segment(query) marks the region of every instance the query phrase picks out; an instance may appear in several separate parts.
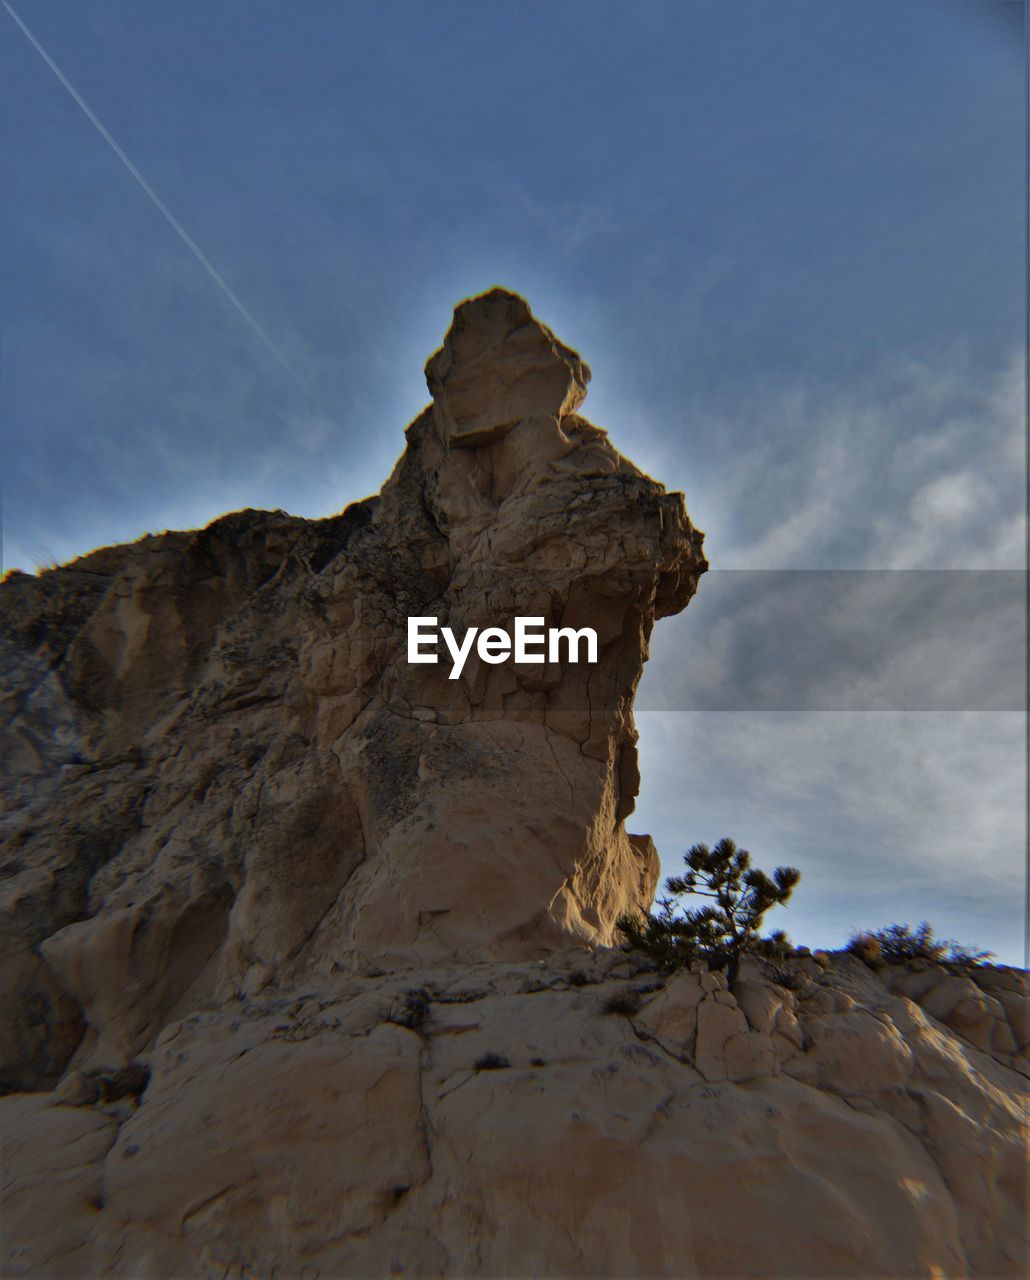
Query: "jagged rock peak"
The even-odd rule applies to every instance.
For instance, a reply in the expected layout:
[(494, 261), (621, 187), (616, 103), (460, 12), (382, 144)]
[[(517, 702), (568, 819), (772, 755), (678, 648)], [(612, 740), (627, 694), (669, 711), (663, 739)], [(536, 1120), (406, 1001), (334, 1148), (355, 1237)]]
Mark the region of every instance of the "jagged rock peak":
[(426, 362), (426, 381), (433, 399), (434, 419), (444, 441), (451, 445), (474, 446), (495, 441), (524, 419), (540, 416), (560, 419), (575, 412), (585, 399), (590, 370), (582, 359), (533, 316), (528, 304), (521, 296), (498, 287), (458, 304), (443, 346)]

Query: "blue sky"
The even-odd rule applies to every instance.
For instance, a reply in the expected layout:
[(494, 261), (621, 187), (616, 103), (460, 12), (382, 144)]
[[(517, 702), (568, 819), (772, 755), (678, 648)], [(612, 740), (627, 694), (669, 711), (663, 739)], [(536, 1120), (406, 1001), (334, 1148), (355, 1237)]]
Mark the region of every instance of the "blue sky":
[[(627, 454), (684, 494), (717, 570), (884, 570), (868, 606), (882, 616), (891, 670), (940, 670), (950, 698), (909, 702), (875, 672), (846, 680), (847, 697), (697, 709), (672, 675), (683, 652), (696, 679), (723, 687), (754, 672), (756, 607), (701, 605), (659, 628), (640, 700), (644, 785), (634, 827), (654, 830), (671, 871), (680, 847), (729, 833), (748, 840), (758, 861), (794, 861), (806, 874), (785, 924), (806, 941), (835, 942), (852, 925), (926, 915), (948, 933), (1021, 957), (1024, 826), (1022, 687), (1004, 643), (1019, 608), (1024, 547), (1023, 5), (1005, 0), (679, 0), (489, 3), (184, 3), (18, 0), (16, 10), (284, 355), (296, 379), (267, 351), (177, 237), (15, 25), (0, 11), (4, 172), (3, 423), (4, 565), (26, 568), (164, 527), (192, 527), (244, 504), (322, 516), (379, 487), (426, 397), (421, 365), (443, 336), (455, 301), (497, 282), (518, 290), (595, 371), (586, 410)], [(927, 597), (926, 570), (995, 570), (982, 629), (954, 637), (939, 605), (913, 630), (911, 600)], [(906, 871), (898, 907), (883, 889), (880, 857)], [(812, 576), (802, 617), (828, 616), (832, 606)], [(965, 703), (963, 670), (980, 673)]]

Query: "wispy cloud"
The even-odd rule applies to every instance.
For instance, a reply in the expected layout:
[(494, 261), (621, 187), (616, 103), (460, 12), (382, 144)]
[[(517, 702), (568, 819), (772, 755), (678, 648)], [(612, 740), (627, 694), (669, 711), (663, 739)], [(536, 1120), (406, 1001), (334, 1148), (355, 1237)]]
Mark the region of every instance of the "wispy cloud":
[(818, 384), (777, 385), (741, 396), (728, 387), (715, 408), (685, 410), (677, 433), (659, 419), (666, 408), (625, 403), (613, 395), (605, 408), (612, 421), (635, 424), (634, 440), (618, 432), (617, 440), (631, 455), (638, 441), (640, 461), (675, 487), (683, 487), (692, 517), (706, 531), (709, 558), (716, 569), (863, 568), (1021, 569), (1025, 558), (1025, 499), (1024, 355), (1015, 350), (1001, 370), (988, 372), (973, 366), (960, 350), (931, 363), (905, 359), (886, 361), (865, 380), (832, 387)]
[(989, 376), (952, 352), (934, 363), (897, 360), (874, 381), (833, 389), (801, 385), (720, 403), (718, 413), (684, 423), (684, 436), (706, 441), (701, 469), (696, 449), (675, 448), (641, 409), (642, 436), (657, 474), (683, 487), (715, 568), (684, 615), (659, 624), (638, 702), (643, 788), (631, 828), (653, 831), (670, 874), (688, 844), (729, 834), (747, 844), (762, 864), (795, 863), (805, 874), (794, 904), (774, 922), (811, 945), (840, 946), (853, 929), (927, 917), (945, 934), (993, 949), (1010, 963), (1021, 963), (1025, 839), (1025, 653), (1023, 356)]
[(569, 198), (555, 191), (545, 205), (524, 183), (508, 172), (502, 180), (501, 194), (536, 231), (568, 253), (576, 253), (590, 243), (610, 235), (619, 228), (613, 201), (609, 196), (591, 200)]
[(1020, 710), (1026, 702), (1026, 579), (1017, 570), (714, 570), (707, 574), (687, 611), (657, 627), (638, 703), (645, 708), (674, 710)]

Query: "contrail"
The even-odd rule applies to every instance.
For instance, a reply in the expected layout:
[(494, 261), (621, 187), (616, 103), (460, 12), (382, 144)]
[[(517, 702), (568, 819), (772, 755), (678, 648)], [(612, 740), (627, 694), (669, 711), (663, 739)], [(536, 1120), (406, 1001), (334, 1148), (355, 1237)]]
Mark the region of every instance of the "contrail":
[(272, 353), (302, 389), (308, 392), (307, 387), (253, 316), (248, 310), (131, 160), (8, 2), (2, 0), (3, 6), (45, 62), (183, 242), (268, 350)]

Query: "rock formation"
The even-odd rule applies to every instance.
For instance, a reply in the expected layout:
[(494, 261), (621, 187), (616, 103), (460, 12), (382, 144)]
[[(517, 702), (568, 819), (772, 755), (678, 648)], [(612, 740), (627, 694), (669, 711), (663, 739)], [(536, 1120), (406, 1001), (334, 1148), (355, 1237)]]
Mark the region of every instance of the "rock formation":
[(665, 981), (616, 949), (552, 955), (546, 962), (446, 964), (372, 977), (356, 975), (202, 1007), (166, 1024), (145, 1055), (145, 1071), (70, 1071), (56, 1092), (17, 1094), (0, 1101), (6, 1188), (3, 1218), (7, 1276), (233, 1277), (514, 1276), (994, 1277), (1024, 1275), (1025, 1146), (1014, 1037), (1027, 1038), (1021, 975), (986, 968), (960, 980), (936, 966), (874, 974), (852, 956), (795, 961), (788, 980), (748, 961), (732, 994), (719, 974), (689, 972)]
[[(618, 948), (614, 920), (652, 901), (659, 865), (651, 839), (625, 832), (638, 784), (632, 705), (654, 620), (686, 607), (707, 564), (680, 497), (640, 472), (579, 414), (590, 372), (515, 296), (499, 289), (459, 305), (443, 346), (426, 365), (432, 404), (408, 427), (406, 448), (381, 493), (323, 521), (247, 510), (195, 532), (155, 535), (3, 584), (2, 919), (5, 1275), (314, 1277), (388, 1275), (1017, 1275), (1023, 1167), (1017, 1103), (1027, 1041), (1021, 977), (1003, 969), (870, 972), (855, 958), (750, 966), (731, 992), (717, 973), (664, 978)], [(491, 665), (471, 657), (461, 676), (406, 661), (406, 619), (431, 615), (458, 632), (530, 616), (599, 633), (597, 664)]]
[[(621, 457), (601, 431), (575, 415), (590, 373), (513, 295), (497, 290), (459, 306), (444, 346), (427, 364), (434, 402), (407, 430), (407, 447), (381, 494), (322, 522), (251, 511), (225, 517), (199, 533), (171, 533), (95, 553), (40, 577), (16, 576), (4, 585), (10, 718), (5, 769), (18, 802), (7, 817), (9, 856), (20, 869), (7, 887), (11, 1039), (22, 1048), (6, 1077), (8, 1085), (53, 1083), (87, 1027), (103, 1063), (128, 1059), (148, 1045), (172, 1010), (205, 994), (226, 995), (363, 964), (392, 965), (447, 958), (535, 958), (575, 938), (608, 944), (618, 914), (651, 902), (659, 864), (650, 840), (624, 832), (638, 786), (632, 703), (654, 618), (684, 608), (706, 566), (682, 502)], [(472, 658), (456, 682), (445, 667), (407, 664), (406, 618), (431, 614), (456, 630), (537, 615), (556, 625), (597, 629), (601, 651), (597, 665), (491, 666)]]

